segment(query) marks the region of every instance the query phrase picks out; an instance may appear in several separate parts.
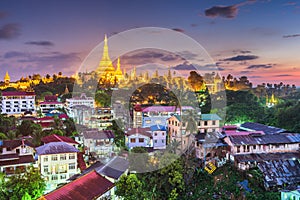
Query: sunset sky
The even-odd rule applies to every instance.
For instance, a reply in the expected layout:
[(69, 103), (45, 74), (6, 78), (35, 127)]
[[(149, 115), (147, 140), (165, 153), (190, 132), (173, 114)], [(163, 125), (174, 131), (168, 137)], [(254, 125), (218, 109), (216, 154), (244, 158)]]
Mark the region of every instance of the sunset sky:
[[(6, 70), (10, 75), (12, 80), (35, 73), (43, 75), (56, 73), (60, 71), (67, 75), (74, 74), (87, 56), (98, 44), (102, 42), (105, 34), (109, 37), (127, 30), (142, 27), (158, 27), (170, 29), (182, 33), (195, 40), (205, 49), (217, 65), (222, 77), (230, 73), (237, 77), (246, 75), (255, 85), (264, 82), (278, 83), (281, 81), (285, 83), (300, 85), (300, 1), (270, 0), (254, 0), (244, 1), (190, 0), (186, 1), (176, 0), (94, 0), (85, 1), (69, 0), (44, 1), (38, 0), (0, 0), (0, 80), (4, 77)], [(152, 53), (152, 57), (157, 63), (161, 60), (166, 64), (179, 71), (190, 67), (182, 60), (175, 57), (175, 60), (168, 59), (169, 64), (166, 63), (166, 56), (149, 51), (126, 54), (120, 61), (128, 64), (130, 59), (135, 61), (134, 66), (142, 63)]]

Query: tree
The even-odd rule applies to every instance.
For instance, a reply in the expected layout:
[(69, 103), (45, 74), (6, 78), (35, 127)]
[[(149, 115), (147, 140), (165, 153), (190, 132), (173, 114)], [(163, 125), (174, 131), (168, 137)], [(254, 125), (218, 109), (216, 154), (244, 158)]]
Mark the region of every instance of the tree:
[(13, 176), (7, 177), (6, 176), (7, 180), (5, 180), (1, 179), (1, 174), (0, 177), (0, 189), (1, 187), (0, 195), (0, 199), (10, 199), (14, 200), (25, 199), (36, 199), (41, 196), (42, 196), (46, 186), (45, 182), (38, 170), (33, 168), (34, 167), (31, 167), (25, 171), (25, 173), (20, 172)]
[(137, 178), (136, 174), (130, 174), (128, 175), (122, 175), (119, 180), (116, 184), (117, 189), (116, 191), (116, 195), (123, 197), (126, 200), (130, 200), (143, 199), (143, 197), (142, 182)]

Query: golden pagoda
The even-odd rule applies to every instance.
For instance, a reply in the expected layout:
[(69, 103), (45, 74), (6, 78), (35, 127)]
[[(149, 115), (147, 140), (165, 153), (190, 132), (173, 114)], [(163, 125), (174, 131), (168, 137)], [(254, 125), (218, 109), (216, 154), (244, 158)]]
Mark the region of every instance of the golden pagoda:
[(8, 72), (7, 70), (4, 78), (4, 82), (5, 84), (9, 84), (10, 82), (10, 77), (8, 73)]
[(107, 36), (105, 35), (104, 39), (103, 54), (98, 67), (96, 70), (96, 71), (99, 76), (99, 78), (101, 78), (112, 82), (116, 80), (116, 79), (119, 80), (123, 79), (123, 74), (120, 67), (120, 60), (118, 57), (117, 70), (115, 70), (115, 68), (112, 63), (111, 58), (110, 60), (108, 49), (108, 45)]

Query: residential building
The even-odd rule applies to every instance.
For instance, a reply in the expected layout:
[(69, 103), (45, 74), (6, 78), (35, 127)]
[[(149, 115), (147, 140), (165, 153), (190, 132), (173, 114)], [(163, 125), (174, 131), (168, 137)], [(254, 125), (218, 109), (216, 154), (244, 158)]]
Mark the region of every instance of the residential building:
[(284, 133), (286, 134), (274, 134), (264, 135), (260, 134), (240, 135), (228, 136), (223, 140), (229, 145), (230, 149), (227, 156), (230, 160), (234, 161), (237, 167), (244, 170), (256, 166), (257, 162), (259, 162), (258, 158), (256, 158), (257, 154), (261, 155), (268, 154), (270, 158), (272, 158), (271, 154), (277, 155), (281, 153), (296, 153), (299, 151), (300, 143), (300, 134)]
[(152, 133), (153, 145), (153, 149), (165, 149), (166, 147), (167, 130), (165, 126), (159, 125), (154, 125), (150, 127), (151, 135)]
[(114, 140), (115, 136), (113, 132), (110, 130), (86, 129), (88, 130), (83, 131), (82, 134), (83, 139), (83, 143), (86, 149), (86, 154), (88, 154), (91, 152), (95, 152), (98, 158), (106, 158), (111, 157), (114, 153)]
[(152, 137), (153, 139), (150, 128), (149, 127), (147, 128), (130, 128), (126, 131), (125, 132), (125, 145), (130, 149), (134, 148), (135, 147), (153, 147), (153, 144)]
[(40, 200), (44, 200), (65, 199), (88, 200), (99, 200), (103, 198), (111, 196), (110, 195), (110, 190), (114, 187), (114, 183), (113, 183), (98, 173), (94, 170), (85, 175), (80, 177), (77, 179), (43, 196), (38, 199)]
[(46, 97), (45, 95), (44, 101), (40, 102), (39, 103), (39, 107), (42, 113), (45, 114), (50, 112), (54, 110), (63, 108), (63, 103), (58, 101), (57, 98), (57, 96), (53, 95), (47, 95)]
[(56, 188), (59, 184), (66, 183), (66, 180), (78, 172), (77, 163), (77, 152), (80, 152), (76, 148), (64, 142), (51, 142), (36, 148), (36, 152), (38, 157), (38, 163), (41, 174), (45, 177), (46, 181), (46, 186), (47, 186), (46, 190), (47, 192), (51, 191)]
[[(90, 166), (86, 169), (82, 171), (82, 173), (75, 175), (68, 180), (72, 180), (71, 181), (78, 179), (80, 177), (84, 176), (94, 170), (99, 174), (103, 176), (107, 179), (113, 183), (116, 183), (123, 174), (127, 174), (128, 173), (129, 163), (125, 158), (119, 156), (115, 156), (106, 163), (103, 163), (99, 161), (97, 161)], [(119, 199), (115, 197), (115, 193), (116, 187), (114, 187), (114, 188), (110, 190), (110, 198), (113, 199)]]
[(134, 106), (133, 115), (133, 127), (149, 127), (153, 125), (159, 125), (166, 126), (167, 124), (167, 119), (171, 117), (174, 114), (179, 114), (189, 110), (194, 110), (194, 108), (190, 106), (182, 106), (181, 111), (179, 107), (173, 106), (158, 106), (142, 107), (142, 106), (138, 104)]
[(201, 119), (198, 123), (198, 128), (200, 131), (200, 133), (216, 132), (220, 132), (220, 122), (221, 118), (216, 114), (201, 114)]
[(168, 119), (167, 123), (168, 131), (168, 143), (170, 143), (175, 140), (181, 144), (181, 149), (182, 151), (187, 149), (188, 147), (192, 147), (192, 143), (194, 142), (194, 136), (188, 132), (186, 131), (187, 123), (189, 122), (182, 122), (181, 118), (182, 117), (178, 115), (174, 115), (169, 118)]
[(88, 107), (93, 108), (95, 107), (95, 103), (94, 98), (91, 97), (87, 97), (85, 93), (82, 93), (80, 97), (75, 97), (67, 99), (66, 100), (66, 109), (69, 116), (73, 118), (74, 116), (74, 112), (73, 108), (78, 105), (83, 105)]
[(47, 144), (53, 142), (64, 142), (75, 147), (76, 148), (78, 148), (78, 145), (79, 143), (72, 139), (72, 138), (64, 136), (56, 135), (57, 134), (53, 134), (46, 136), (41, 139), (41, 140), (43, 144)]
[(35, 103), (35, 93), (33, 92), (10, 91), (9, 91), (4, 91), (2, 92), (1, 101), (1, 114), (16, 115), (16, 116), (24, 114), (26, 111), (30, 111), (34, 114), (36, 112)]
[(6, 174), (7, 175), (12, 175), (16, 173), (16, 171), (25, 171), (27, 167), (32, 166), (34, 163), (34, 145), (28, 141), (24, 139), (21, 139), (17, 140), (0, 140), (0, 172), (2, 172)]
[(89, 122), (89, 127), (93, 128), (97, 128), (100, 130), (105, 130), (107, 127), (112, 125), (113, 117), (113, 110), (109, 107), (98, 107), (94, 109), (96, 110), (95, 111), (92, 115)]

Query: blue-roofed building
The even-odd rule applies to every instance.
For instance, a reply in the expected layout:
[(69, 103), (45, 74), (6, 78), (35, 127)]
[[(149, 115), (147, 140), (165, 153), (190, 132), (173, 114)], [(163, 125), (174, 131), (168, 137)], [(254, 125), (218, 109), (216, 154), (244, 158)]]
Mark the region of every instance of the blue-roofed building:
[(165, 149), (166, 147), (166, 140), (167, 130), (165, 126), (159, 125), (154, 125), (150, 127), (150, 129), (152, 134), (153, 142), (153, 148), (156, 149)]
[(294, 190), (285, 190), (281, 191), (281, 200), (300, 200), (300, 186), (298, 186), (298, 189)]
[(78, 173), (77, 160), (77, 152), (79, 152), (75, 147), (65, 142), (51, 142), (36, 148), (36, 153), (38, 156), (38, 163), (41, 174), (45, 177), (46, 181), (46, 192), (49, 192), (55, 189), (59, 184), (66, 183), (67, 179), (68, 179), (75, 174)]

